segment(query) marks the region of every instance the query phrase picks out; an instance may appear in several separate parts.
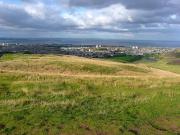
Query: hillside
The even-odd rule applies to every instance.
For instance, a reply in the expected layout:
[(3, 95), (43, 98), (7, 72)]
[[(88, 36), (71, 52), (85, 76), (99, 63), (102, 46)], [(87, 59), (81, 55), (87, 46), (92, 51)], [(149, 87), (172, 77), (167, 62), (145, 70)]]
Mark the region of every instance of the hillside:
[(180, 67), (180, 49), (177, 49), (173, 51), (174, 52), (159, 54), (149, 54), (141, 56), (135, 55), (122, 55), (118, 56), (110, 57), (105, 58), (105, 60), (115, 61), (115, 62), (132, 63), (140, 63), (144, 64), (148, 67), (152, 67), (155, 68), (172, 72), (180, 74), (179, 65)]
[(153, 67), (147, 64), (141, 63), (134, 64), (103, 60), (83, 58), (72, 56), (42, 55), (8, 54), (0, 57), (0, 134), (20, 134), (27, 135), (32, 134), (45, 135), (43, 134), (54, 135), (58, 134), (65, 135), (115, 135), (120, 134), (131, 135), (162, 134), (176, 134), (180, 133), (180, 108), (179, 104), (180, 100), (180, 80), (179, 69), (174, 73)]
[(152, 62), (150, 60), (150, 62), (146, 60), (145, 59), (140, 62), (142, 62), (146, 64), (151, 67), (157, 68), (168, 71), (180, 74), (180, 49), (178, 49), (173, 52), (167, 54), (163, 54), (155, 56), (153, 57), (156, 57), (156, 61)]

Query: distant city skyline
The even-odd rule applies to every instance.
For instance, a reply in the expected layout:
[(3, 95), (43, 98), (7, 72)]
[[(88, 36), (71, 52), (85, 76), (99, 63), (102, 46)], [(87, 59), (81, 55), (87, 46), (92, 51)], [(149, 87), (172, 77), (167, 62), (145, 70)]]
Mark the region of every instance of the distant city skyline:
[(152, 40), (159, 40), (180, 41), (180, 0), (110, 0), (0, 0), (0, 37), (21, 38), (21, 37), (28, 38), (94, 38), (111, 39)]

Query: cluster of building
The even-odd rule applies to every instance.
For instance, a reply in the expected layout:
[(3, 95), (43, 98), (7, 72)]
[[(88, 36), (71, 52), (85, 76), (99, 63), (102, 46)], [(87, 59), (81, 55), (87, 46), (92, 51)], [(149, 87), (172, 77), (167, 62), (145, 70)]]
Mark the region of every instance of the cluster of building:
[(165, 53), (175, 50), (171, 48), (163, 48), (147, 47), (143, 47), (133, 46), (129, 47), (121, 46), (111, 46), (93, 45), (81, 46), (75, 45), (77, 46), (71, 45), (61, 45), (53, 44), (51, 45), (47, 44), (39, 45), (41, 44), (31, 45), (7, 44), (0, 44), (0, 55), (4, 54), (5, 53), (21, 53), (40, 54), (57, 54), (72, 55), (84, 57), (96, 58), (111, 57), (120, 55), (124, 54), (131, 55), (141, 55), (150, 54), (161, 53)]

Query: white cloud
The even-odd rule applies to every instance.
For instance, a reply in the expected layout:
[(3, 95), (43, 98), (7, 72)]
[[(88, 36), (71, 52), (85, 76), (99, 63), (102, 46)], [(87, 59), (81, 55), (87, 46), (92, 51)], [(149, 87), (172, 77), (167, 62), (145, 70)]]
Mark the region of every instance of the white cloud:
[[(176, 24), (180, 24), (180, 18), (179, 9), (174, 5), (179, 3), (179, 0), (168, 0), (170, 5), (160, 8), (155, 8), (155, 10), (150, 10), (149, 6), (147, 11), (143, 8), (139, 8), (139, 4), (134, 3), (133, 8), (129, 8), (125, 5), (118, 3), (119, 2), (113, 3), (105, 0), (107, 4), (100, 6), (93, 6), (94, 8), (87, 6), (79, 7), (68, 5), (68, 0), (22, 0), (23, 2), (16, 3), (16, 2), (11, 3), (4, 0), (0, 0), (0, 31), (7, 29), (7, 31), (12, 31), (15, 29), (18, 31), (27, 31), (29, 34), (29, 29), (33, 30), (33, 33), (41, 31), (46, 31), (47, 34), (54, 32), (66, 33), (66, 32), (78, 34), (76, 32), (89, 33), (93, 32), (100, 35), (100, 33), (108, 33), (112, 35), (112, 37), (119, 34), (129, 36), (135, 35), (139, 32), (152, 33), (157, 31), (162, 33), (171, 31), (172, 32), (176, 31), (179, 35), (180, 30), (180, 26)], [(148, 6), (147, 4), (139, 0), (141, 6), (145, 5)], [(131, 0), (127, 0), (128, 4), (130, 4)], [(98, 0), (97, 4), (98, 3), (102, 4)], [(159, 0), (164, 2), (166, 0)], [(151, 3), (150, 0), (146, 0)], [(162, 5), (160, 3), (158, 7)], [(136, 8), (138, 5), (138, 9)]]
[(27, 13), (33, 17), (43, 19), (45, 19), (45, 8), (43, 3), (42, 2), (38, 2), (38, 3), (33, 4), (35, 3), (26, 3), (24, 4), (24, 8)]
[(68, 12), (62, 15), (65, 19), (73, 22), (81, 28), (90, 28), (96, 26), (102, 27), (103, 26), (108, 25), (112, 25), (118, 22), (132, 22), (133, 20), (131, 15), (131, 11), (127, 10), (123, 5), (119, 4), (115, 4), (105, 8), (99, 9), (86, 9), (84, 12), (84, 9), (81, 13), (80, 11), (72, 13), (70, 12), (69, 14)]
[(174, 14), (169, 17), (174, 20), (177, 18), (177, 17), (178, 16)]

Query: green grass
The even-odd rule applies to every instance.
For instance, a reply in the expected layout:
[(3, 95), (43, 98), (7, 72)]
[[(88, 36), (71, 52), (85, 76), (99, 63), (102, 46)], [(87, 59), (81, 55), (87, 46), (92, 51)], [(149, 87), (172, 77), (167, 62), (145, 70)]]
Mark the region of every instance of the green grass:
[[(93, 77), (76, 77), (56, 75), (49, 75), (49, 70), (44, 70), (42, 71), (48, 74), (37, 74), (36, 72), (41, 71), (38, 66), (35, 71), (27, 69), (33, 72), (25, 72), (27, 67), (25, 66), (24, 72), (10, 73), (12, 67), (5, 69), (8, 71), (0, 71), (0, 134), (21, 135), (21, 134), (26, 135), (34, 134), (43, 135), (50, 134), (54, 135), (58, 134), (67, 135), (86, 135), (114, 135), (123, 134), (127, 135), (140, 134), (144, 135), (151, 134), (161, 134), (174, 135), (179, 133), (180, 129), (180, 123), (179, 119), (180, 113), (180, 108), (179, 104), (180, 100), (180, 77), (175, 77), (169, 78), (165, 77), (160, 79), (156, 76), (148, 77), (143, 76), (135, 77)], [(0, 62), (0, 70), (4, 69), (2, 65), (7, 61), (13, 63), (13, 69), (18, 71), (19, 63), (25, 60), (29, 62), (29, 68), (35, 59), (37, 65), (44, 64), (43, 59), (47, 58), (45, 63), (49, 63), (55, 73), (62, 71), (55, 68), (57, 66), (60, 68), (67, 67), (69, 71), (71, 66), (74, 73), (76, 70), (78, 74), (83, 73), (87, 73), (90, 75), (96, 73), (108, 74), (115, 74), (114, 72), (108, 69), (104, 69), (104, 65), (99, 65), (99, 61), (88, 62), (86, 66), (85, 65), (82, 58), (78, 58), (82, 62), (68, 58), (72, 62), (84, 65), (85, 67), (79, 69), (67, 64), (69, 62), (64, 62), (67, 58), (59, 58), (59, 61), (56, 56), (46, 57), (48, 56), (28, 55), (24, 55), (11, 59), (7, 59)], [(136, 66), (125, 65), (120, 66), (121, 70), (129, 68), (130, 72), (138, 70), (140, 69), (130, 69)], [(92, 68), (93, 63), (96, 66), (96, 70)], [(118, 69), (118, 67), (112, 65), (112, 67)], [(56, 62), (52, 62), (55, 58)], [(145, 74), (148, 73), (140, 71)]]
[(153, 62), (149, 63), (149, 62), (146, 63), (148, 66), (160, 69), (165, 70), (176, 73), (180, 74), (180, 65), (169, 64), (169, 61), (165, 60), (161, 59), (163, 60), (158, 60), (157, 62)]
[(64, 71), (68, 70), (66, 71), (77, 72), (86, 72), (91, 73), (106, 74), (113, 74), (119, 71), (121, 71), (121, 68), (119, 67), (112, 67), (99, 65), (86, 63), (84, 64), (73, 63), (65, 61), (54, 61), (56, 62), (51, 62), (48, 64), (56, 66), (58, 70), (59, 69)]
[(118, 56), (108, 57), (105, 59), (114, 61), (119, 62), (126, 62), (124, 63), (131, 62), (135, 62), (142, 59), (143, 57), (144, 56), (134, 55), (120, 55)]

